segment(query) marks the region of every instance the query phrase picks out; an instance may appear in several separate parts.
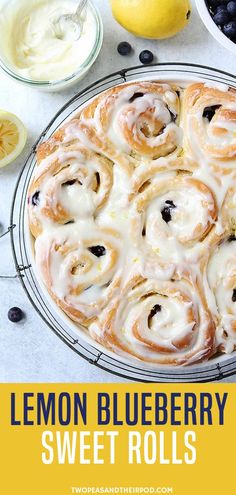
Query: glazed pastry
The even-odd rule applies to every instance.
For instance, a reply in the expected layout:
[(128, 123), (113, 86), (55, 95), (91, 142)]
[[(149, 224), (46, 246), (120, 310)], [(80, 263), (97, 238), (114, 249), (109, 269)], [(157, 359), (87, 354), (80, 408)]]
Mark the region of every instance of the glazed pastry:
[(33, 181), (29, 190), (29, 214), (31, 231), (36, 238), (43, 230), (43, 224), (47, 223), (49, 227), (55, 224), (65, 225), (69, 223), (74, 223), (77, 219), (96, 214), (97, 210), (103, 206), (107, 199), (112, 185), (112, 163), (106, 158), (97, 154), (92, 151), (81, 146), (79, 142), (75, 143), (66, 142), (66, 138), (62, 139), (58, 143), (56, 137), (51, 142), (41, 146), (38, 151), (39, 158), (51, 148), (51, 153), (49, 153), (46, 159), (39, 163)]
[(75, 321), (86, 326), (97, 316), (110, 300), (113, 294), (120, 284), (122, 259), (122, 249), (120, 235), (115, 231), (106, 229), (100, 230), (91, 223), (86, 224), (82, 221), (76, 223), (73, 227), (69, 225), (57, 228), (49, 234), (43, 234), (37, 238), (35, 247), (36, 255), (36, 263), (42, 275), (45, 284), (58, 305)]
[(122, 357), (158, 365), (189, 365), (207, 360), (219, 352), (233, 352), (236, 345), (236, 92), (223, 85), (198, 83), (185, 87), (152, 81), (145, 81), (125, 84), (108, 90), (93, 99), (60, 128), (48, 141), (40, 145), (37, 152), (37, 164), (28, 194), (29, 227), (35, 239), (35, 259), (38, 272), (51, 296), (60, 308), (93, 339)]
[(93, 336), (103, 345), (107, 345), (118, 353), (122, 351), (128, 355), (130, 354), (144, 361), (163, 364), (182, 365), (194, 363), (209, 358), (215, 351), (214, 341), (215, 327), (210, 314), (197, 286), (187, 280), (162, 282), (154, 280), (140, 279), (130, 287), (128, 291), (122, 294), (122, 298), (115, 300), (90, 328)]
[(185, 136), (187, 145), (191, 150), (192, 154), (197, 157), (201, 154), (205, 158), (209, 160), (216, 165), (221, 161), (221, 167), (226, 168), (234, 165), (234, 161), (236, 158), (236, 137), (235, 133), (236, 119), (236, 91), (232, 89), (229, 91), (227, 85), (224, 90), (213, 87), (199, 83), (190, 86), (185, 90), (183, 103), (184, 109), (184, 120)]
[(118, 86), (105, 92), (93, 100), (91, 104), (83, 109), (80, 115), (80, 129), (96, 150), (105, 154), (110, 158), (114, 158), (122, 164), (139, 164), (141, 159), (150, 160), (168, 156), (181, 147), (182, 141), (182, 131), (178, 125), (180, 108), (178, 90), (177, 88), (166, 84), (159, 84), (155, 82), (141, 82), (135, 84), (131, 83), (123, 86)]
[(207, 278), (210, 289), (213, 295), (211, 302), (212, 303), (211, 312), (215, 315), (217, 323), (216, 341), (220, 349), (227, 352), (232, 352), (236, 345), (236, 241), (236, 237), (230, 236), (214, 248), (209, 259), (207, 270)]

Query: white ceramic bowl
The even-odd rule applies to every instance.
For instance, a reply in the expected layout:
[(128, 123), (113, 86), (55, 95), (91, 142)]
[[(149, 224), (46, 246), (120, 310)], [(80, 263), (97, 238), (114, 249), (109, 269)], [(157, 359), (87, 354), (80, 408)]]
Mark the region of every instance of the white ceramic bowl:
[(205, 0), (195, 0), (198, 11), (199, 14), (203, 22), (208, 30), (215, 39), (223, 46), (227, 49), (229, 50), (236, 55), (236, 43), (235, 43), (225, 36), (223, 33), (217, 26), (214, 22), (210, 14)]
[[(100, 52), (103, 41), (103, 22), (100, 13), (91, 0), (90, 0), (89, 4), (94, 16), (96, 23), (96, 39), (93, 47), (86, 60), (79, 66), (75, 72), (59, 80), (45, 81), (29, 79), (19, 74), (11, 65), (11, 64), (4, 55), (4, 50), (1, 43), (1, 36), (0, 39), (0, 68), (9, 76), (14, 80), (24, 85), (45, 91), (54, 91), (52, 92), (63, 90), (79, 82), (87, 73), (96, 60)], [(4, 12), (4, 9), (9, 7), (11, 3), (20, 2), (20, 0), (5, 0), (1, 3), (0, 12)]]

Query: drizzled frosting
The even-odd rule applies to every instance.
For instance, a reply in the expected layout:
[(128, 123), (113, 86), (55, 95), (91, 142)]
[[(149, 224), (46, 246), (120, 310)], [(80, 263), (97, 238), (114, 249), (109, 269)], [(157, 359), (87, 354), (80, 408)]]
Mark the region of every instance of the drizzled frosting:
[(29, 191), (29, 220), (32, 233), (36, 239), (35, 248), (37, 267), (51, 295), (62, 309), (75, 321), (83, 325), (95, 340), (117, 353), (158, 364), (186, 365), (206, 360), (218, 350), (231, 353), (236, 345), (236, 244), (233, 240), (235, 225), (236, 192), (235, 185), (236, 145), (236, 93), (228, 88), (194, 83), (185, 89), (172, 85), (146, 81), (118, 86), (102, 93), (38, 149), (38, 164)]
[(207, 275), (209, 286), (214, 295), (215, 301), (215, 307), (213, 307), (213, 311), (219, 322), (217, 329), (217, 339), (221, 346), (228, 352), (232, 352), (236, 344), (236, 260), (236, 245), (234, 240), (229, 240), (219, 245), (210, 258), (207, 270)]

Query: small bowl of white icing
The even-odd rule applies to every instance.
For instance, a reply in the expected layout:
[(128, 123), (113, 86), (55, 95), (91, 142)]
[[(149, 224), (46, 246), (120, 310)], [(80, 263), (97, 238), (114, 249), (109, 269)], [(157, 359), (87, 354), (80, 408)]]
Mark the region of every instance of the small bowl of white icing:
[(63, 32), (63, 37), (58, 37), (54, 24), (61, 15), (75, 13), (79, 0), (20, 0), (5, 1), (0, 11), (0, 64), (3, 70), (15, 80), (32, 87), (47, 90), (59, 90), (73, 84), (84, 77), (98, 56), (102, 45), (103, 37), (103, 26), (100, 14), (90, 0), (83, 12), (83, 27), (79, 39), (70, 35), (71, 25), (68, 22), (68, 31)]

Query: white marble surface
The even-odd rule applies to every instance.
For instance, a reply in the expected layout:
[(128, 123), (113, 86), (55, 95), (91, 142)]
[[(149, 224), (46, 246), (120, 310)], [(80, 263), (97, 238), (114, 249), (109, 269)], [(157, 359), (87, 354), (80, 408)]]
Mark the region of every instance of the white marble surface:
[[(0, 172), (0, 222), (4, 228), (8, 228), (11, 200), (16, 180), (27, 153), (35, 140), (53, 116), (67, 100), (79, 90), (95, 80), (116, 70), (133, 65), (137, 65), (139, 52), (145, 48), (151, 49), (159, 62), (177, 61), (198, 63), (213, 66), (235, 73), (236, 69), (236, 59), (213, 39), (207, 31), (199, 18), (194, 5), (191, 21), (188, 27), (173, 39), (158, 42), (138, 39), (129, 34), (114, 21), (111, 14), (108, 0), (94, 0), (103, 17), (105, 35), (103, 47), (100, 56), (87, 77), (78, 85), (64, 93), (44, 93), (21, 86), (7, 78), (1, 71), (0, 76), (0, 107), (15, 113), (23, 120), (29, 131), (29, 135), (27, 147), (18, 161)], [(0, 369), (0, 382), (113, 382), (121, 380), (90, 365), (80, 358), (54, 335), (38, 316), (25, 295), (18, 280), (0, 280), (0, 344), (1, 348)], [(14, 274), (14, 270), (8, 237), (4, 237), (0, 242), (0, 274)], [(9, 322), (7, 316), (8, 309), (13, 306), (19, 306), (24, 310), (26, 317), (24, 321), (16, 325)], [(123, 40), (129, 40), (134, 48), (133, 54), (125, 58), (120, 56), (116, 50), (118, 42)]]

